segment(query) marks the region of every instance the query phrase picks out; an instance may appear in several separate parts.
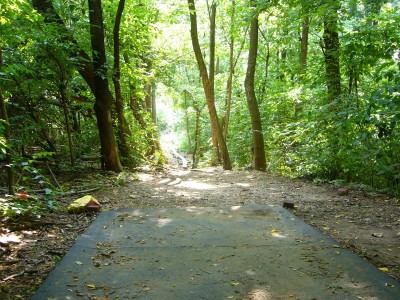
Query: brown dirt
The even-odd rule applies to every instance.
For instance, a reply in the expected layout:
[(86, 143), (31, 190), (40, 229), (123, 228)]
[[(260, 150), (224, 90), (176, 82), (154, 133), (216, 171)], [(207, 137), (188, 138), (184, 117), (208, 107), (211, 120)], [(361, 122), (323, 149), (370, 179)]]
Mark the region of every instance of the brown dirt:
[[(86, 190), (96, 187), (102, 187), (91, 194), (103, 204), (102, 210), (108, 210), (125, 208), (166, 207), (182, 207), (193, 206), (204, 207), (271, 204), (280, 205), (286, 200), (294, 201), (295, 207), (293, 213), (338, 241), (379, 268), (387, 268), (388, 274), (400, 281), (400, 202), (398, 198), (351, 188), (342, 195), (338, 195), (338, 186), (324, 184), (316, 185), (306, 180), (294, 180), (259, 172), (242, 170), (224, 171), (219, 168), (209, 168), (197, 170), (188, 170), (172, 167), (161, 172), (155, 172), (143, 169), (135, 173), (124, 173), (119, 175), (92, 173), (75, 174), (70, 178), (65, 178), (64, 185), (68, 191)], [(23, 228), (21, 226), (11, 229), (9, 225), (2, 224), (0, 234), (0, 299), (28, 299), (73, 244), (77, 236), (83, 232), (96, 216), (92, 214), (75, 215), (66, 213), (65, 207), (74, 199), (83, 194), (68, 194), (58, 198), (62, 208), (59, 212), (42, 219), (33, 220)]]

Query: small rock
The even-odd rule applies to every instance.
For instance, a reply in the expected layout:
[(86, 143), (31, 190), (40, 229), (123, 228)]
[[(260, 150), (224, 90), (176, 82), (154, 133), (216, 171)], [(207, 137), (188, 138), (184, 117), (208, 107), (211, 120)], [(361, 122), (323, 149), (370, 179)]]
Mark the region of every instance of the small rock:
[(294, 207), (294, 202), (290, 200), (285, 200), (282, 205), (284, 208), (293, 209)]
[(348, 188), (340, 188), (338, 189), (337, 190), (337, 195), (341, 196), (348, 195), (349, 191)]

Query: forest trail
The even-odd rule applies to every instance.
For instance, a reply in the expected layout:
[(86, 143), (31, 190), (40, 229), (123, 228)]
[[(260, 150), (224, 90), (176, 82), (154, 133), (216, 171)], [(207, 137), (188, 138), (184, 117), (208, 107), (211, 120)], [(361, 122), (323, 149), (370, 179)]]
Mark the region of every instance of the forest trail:
[[(218, 167), (212, 167), (193, 170), (176, 165), (167, 166), (163, 171), (155, 171), (149, 168), (143, 168), (133, 173), (125, 173), (123, 177), (114, 173), (86, 172), (64, 177), (61, 181), (67, 190), (72, 191), (86, 190), (95, 187), (101, 187), (92, 195), (101, 202), (103, 211), (111, 211), (119, 209), (145, 209), (203, 207), (245, 207), (273, 205), (281, 207), (284, 200), (294, 201), (295, 209), (291, 211), (307, 223), (340, 242), (346, 247), (395, 278), (400, 279), (400, 206), (397, 198), (372, 192), (350, 188), (346, 195), (338, 195), (338, 186), (330, 184), (314, 184), (306, 180), (292, 179), (249, 170), (239, 170), (225, 171)], [(32, 231), (28, 228), (17, 229), (13, 231), (4, 229), (2, 235), (14, 240), (2, 245), (8, 256), (0, 256), (0, 264), (4, 266), (0, 273), (1, 286), (0, 295), (2, 299), (13, 299), (12, 295), (21, 295), (21, 299), (29, 299), (33, 292), (32, 286), (38, 287), (57, 263), (75, 242), (76, 237), (84, 232), (93, 220), (95, 216), (85, 215), (72, 215), (63, 210), (35, 222)], [(58, 199), (64, 208), (77, 197), (73, 195), (67, 195)]]

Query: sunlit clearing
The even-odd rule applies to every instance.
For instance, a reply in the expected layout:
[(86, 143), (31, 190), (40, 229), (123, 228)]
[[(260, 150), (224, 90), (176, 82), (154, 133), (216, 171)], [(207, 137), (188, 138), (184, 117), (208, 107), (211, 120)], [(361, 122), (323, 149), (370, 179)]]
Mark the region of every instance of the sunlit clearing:
[(167, 225), (173, 221), (174, 220), (169, 218), (165, 218), (163, 219), (157, 219), (158, 228), (159, 227), (163, 227)]
[(242, 207), (240, 206), (233, 206), (232, 205), (231, 210), (236, 211), (240, 209)]
[(277, 232), (272, 232), (272, 237), (281, 238), (285, 238), (288, 237)]
[(236, 183), (234, 184), (242, 187), (250, 187), (250, 184), (246, 183)]
[(191, 189), (204, 190), (216, 189), (216, 186), (210, 184), (194, 181), (184, 181), (179, 184), (175, 186), (180, 187), (187, 188)]

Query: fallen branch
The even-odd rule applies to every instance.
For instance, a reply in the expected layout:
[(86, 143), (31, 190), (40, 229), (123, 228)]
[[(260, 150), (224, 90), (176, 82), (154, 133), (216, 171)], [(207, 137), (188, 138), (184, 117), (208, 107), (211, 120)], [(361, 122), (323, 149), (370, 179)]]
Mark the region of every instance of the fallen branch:
[(86, 189), (88, 190), (74, 191), (67, 192), (61, 193), (64, 195), (71, 195), (80, 194), (87, 193), (99, 190), (102, 188), (100, 187), (94, 187), (96, 188)]
[(5, 282), (19, 276), (23, 275), (25, 272), (25, 270), (22, 271), (22, 272), (15, 274), (11, 275), (7, 277), (2, 280), (1, 281), (1, 282)]
[(60, 188), (61, 188), (61, 187), (56, 178), (49, 165), (47, 161), (45, 161), (45, 164), (49, 171), (53, 179), (56, 184), (57, 187)]

